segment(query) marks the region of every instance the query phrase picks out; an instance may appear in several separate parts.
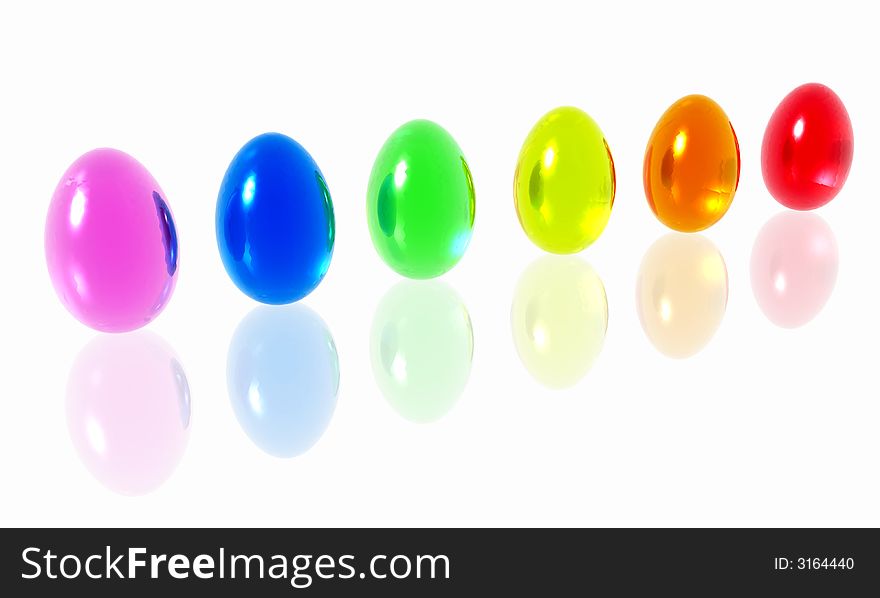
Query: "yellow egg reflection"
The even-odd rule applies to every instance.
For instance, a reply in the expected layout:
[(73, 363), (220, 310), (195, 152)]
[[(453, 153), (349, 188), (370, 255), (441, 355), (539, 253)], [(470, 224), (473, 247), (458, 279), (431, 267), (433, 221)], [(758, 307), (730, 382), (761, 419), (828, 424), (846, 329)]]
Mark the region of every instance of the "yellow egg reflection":
[(526, 368), (540, 383), (551, 388), (565, 388), (574, 385), (588, 372), (602, 349), (607, 329), (608, 309), (604, 286), (598, 274), (584, 261), (572, 256), (548, 256), (540, 258), (531, 264), (520, 277), (515, 293), (511, 313), (511, 323), (514, 341), (519, 357)]
[(640, 320), (645, 333), (658, 350), (669, 357), (682, 358), (692, 356), (708, 344), (720, 325), (726, 310), (728, 295), (728, 279), (725, 261), (713, 243), (703, 236), (672, 233), (661, 238), (650, 247), (643, 258), (638, 278), (636, 299)]

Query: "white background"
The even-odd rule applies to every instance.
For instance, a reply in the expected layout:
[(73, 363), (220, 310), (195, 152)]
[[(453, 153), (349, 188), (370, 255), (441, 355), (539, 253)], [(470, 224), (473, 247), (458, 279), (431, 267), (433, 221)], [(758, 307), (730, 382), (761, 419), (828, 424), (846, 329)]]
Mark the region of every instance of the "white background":
[[(3, 186), (1, 335), (3, 402), (0, 424), (0, 525), (510, 526), (880, 525), (878, 349), (878, 89), (874, 62), (880, 51), (869, 2), (654, 3), (472, 2), (208, 2), (79, 3), (6, 2), (0, 9), (0, 176)], [(65, 386), (72, 360), (96, 333), (75, 321), (58, 302), (46, 273), (42, 233), (49, 200), (61, 172), (81, 153), (100, 146), (118, 147), (138, 158), (159, 181), (176, 216), (182, 260), (178, 287), (166, 311), (149, 327), (177, 351), (192, 387), (193, 428), (183, 459), (168, 481), (147, 496), (127, 497), (112, 493), (90, 474), (73, 449), (65, 418)], [(226, 389), (226, 354), (236, 324), (256, 305), (227, 279), (213, 236), (216, 194), (227, 163), (245, 141), (268, 129), (285, 132), (307, 147), (325, 173), (335, 204), (338, 242), (326, 281), (304, 301), (326, 320), (340, 353), (341, 383), (337, 409), (324, 434), (310, 452), (289, 460), (267, 456), (252, 443), (235, 420)], [(460, 294), (474, 325), (473, 367), (465, 393), (445, 418), (430, 424), (410, 423), (393, 410), (375, 385), (369, 357), (370, 322), (382, 296), (399, 280), (372, 249), (363, 211), (368, 174), (378, 149), (392, 129), (416, 116), (438, 121), (456, 137), (469, 161), (477, 192), (476, 224), (470, 250), (444, 280)], [(599, 272), (608, 294), (609, 324), (605, 345), (592, 370), (571, 390), (547, 391), (522, 367), (513, 344), (509, 311), (519, 274), (541, 254), (519, 228), (513, 206), (512, 176), (519, 147), (534, 122), (549, 109), (567, 104), (582, 107), (602, 126), (616, 160), (618, 189), (612, 217), (602, 237), (580, 256)], [(729, 214), (706, 233), (724, 255), (730, 278), (729, 305), (720, 329), (705, 350), (685, 361), (660, 355), (642, 331), (635, 307), (635, 280), (644, 251), (666, 231), (647, 208), (640, 176), (648, 135), (665, 107), (687, 93), (704, 93), (721, 103), (737, 131), (742, 153), (742, 180)], [(780, 207), (767, 193), (760, 174), (760, 143), (769, 115), (786, 92), (807, 81), (821, 81), (836, 90), (850, 110), (856, 141), (853, 169), (841, 196), (819, 211), (838, 237), (841, 269), (832, 298), (815, 320), (798, 330), (778, 329), (763, 316), (749, 288), (749, 256), (756, 232)]]

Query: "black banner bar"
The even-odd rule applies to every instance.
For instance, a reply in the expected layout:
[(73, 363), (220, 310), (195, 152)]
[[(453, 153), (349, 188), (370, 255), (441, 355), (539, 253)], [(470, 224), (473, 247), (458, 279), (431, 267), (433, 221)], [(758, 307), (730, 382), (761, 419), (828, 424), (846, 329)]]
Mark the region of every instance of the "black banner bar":
[(0, 588), (3, 596), (51, 596), (55, 595), (120, 596), (120, 591), (161, 591), (163, 596), (193, 596), (193, 590), (240, 596), (433, 596), (470, 595), (479, 590), (532, 596), (583, 595), (597, 589), (604, 595), (685, 595), (801, 595), (851, 596), (880, 588), (880, 534), (877, 530), (789, 529), (701, 529), (685, 530), (601, 529), (591, 530), (493, 529), (3, 529)]

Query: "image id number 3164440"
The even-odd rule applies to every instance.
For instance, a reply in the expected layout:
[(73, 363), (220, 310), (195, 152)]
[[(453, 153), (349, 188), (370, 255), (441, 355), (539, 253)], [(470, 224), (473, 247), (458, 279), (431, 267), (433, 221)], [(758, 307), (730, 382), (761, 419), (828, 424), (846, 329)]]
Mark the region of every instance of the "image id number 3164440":
[(774, 570), (782, 571), (786, 570), (790, 571), (825, 570), (831, 571), (836, 570), (852, 570), (856, 567), (853, 557), (775, 557), (773, 564)]

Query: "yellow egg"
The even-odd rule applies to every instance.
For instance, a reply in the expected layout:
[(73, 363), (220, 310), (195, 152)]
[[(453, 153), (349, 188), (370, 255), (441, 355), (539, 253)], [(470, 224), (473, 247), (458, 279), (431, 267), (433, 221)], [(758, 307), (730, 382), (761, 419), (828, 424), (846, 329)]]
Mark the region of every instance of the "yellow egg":
[(530, 373), (542, 384), (551, 388), (563, 388), (572, 386), (588, 372), (601, 351), (607, 330), (608, 308), (605, 290), (601, 279), (588, 264), (575, 256), (543, 256), (527, 268), (521, 277), (516, 289), (511, 312), (511, 324), (515, 346), (522, 362)]
[(515, 205), (521, 226), (529, 238), (539, 247), (550, 252), (564, 254), (579, 252), (594, 242), (604, 230), (610, 216), (615, 194), (615, 172), (612, 156), (601, 129), (589, 115), (574, 107), (561, 107), (553, 110), (542, 117), (529, 133), (520, 152), (515, 175), (514, 190)]

